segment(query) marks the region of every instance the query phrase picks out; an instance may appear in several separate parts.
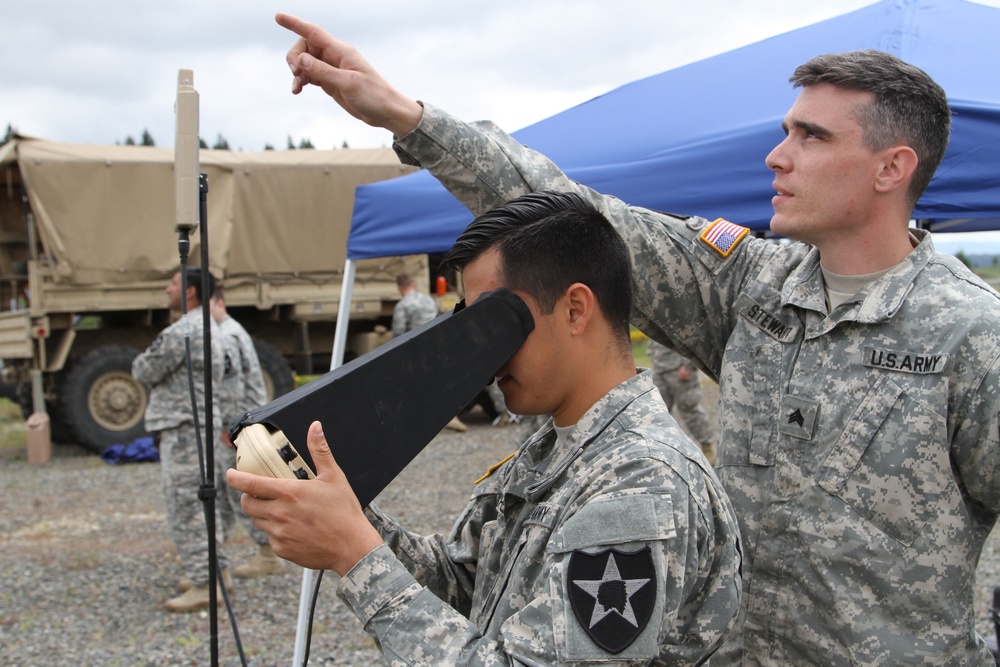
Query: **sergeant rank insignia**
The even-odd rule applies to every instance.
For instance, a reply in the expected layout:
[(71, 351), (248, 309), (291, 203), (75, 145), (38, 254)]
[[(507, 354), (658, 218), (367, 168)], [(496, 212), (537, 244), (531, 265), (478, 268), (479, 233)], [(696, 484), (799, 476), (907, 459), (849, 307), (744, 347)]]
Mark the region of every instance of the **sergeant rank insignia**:
[(571, 554), (567, 570), (569, 599), (576, 618), (589, 637), (599, 646), (610, 653), (617, 654), (629, 646), (641, 633), (647, 624), (653, 611), (657, 593), (656, 574), (649, 546), (635, 553), (624, 553), (612, 548), (594, 556), (577, 550)]

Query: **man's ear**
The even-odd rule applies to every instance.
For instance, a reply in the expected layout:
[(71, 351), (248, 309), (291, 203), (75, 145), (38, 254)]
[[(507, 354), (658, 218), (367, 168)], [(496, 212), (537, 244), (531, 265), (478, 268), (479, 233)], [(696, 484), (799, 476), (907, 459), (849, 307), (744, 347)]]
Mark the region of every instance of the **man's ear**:
[(573, 283), (566, 291), (563, 298), (568, 315), (568, 323), (573, 334), (579, 334), (585, 331), (596, 314), (597, 304), (595, 295), (589, 287), (582, 283)]
[(889, 192), (900, 187), (908, 187), (911, 178), (917, 167), (919, 160), (914, 150), (908, 146), (897, 146), (883, 150), (884, 158), (876, 174), (875, 187), (877, 192)]

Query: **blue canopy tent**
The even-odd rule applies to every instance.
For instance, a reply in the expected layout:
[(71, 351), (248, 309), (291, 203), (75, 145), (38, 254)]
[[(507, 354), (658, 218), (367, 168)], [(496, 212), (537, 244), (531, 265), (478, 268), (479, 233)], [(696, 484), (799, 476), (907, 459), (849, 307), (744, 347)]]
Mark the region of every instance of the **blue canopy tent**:
[[(856, 11), (628, 84), (514, 133), (516, 139), (548, 156), (575, 180), (632, 204), (664, 211), (724, 218), (766, 232), (771, 215), (772, 176), (763, 159), (783, 135), (779, 124), (798, 93), (787, 81), (796, 66), (820, 53), (872, 48), (890, 52), (924, 69), (945, 88), (954, 114), (951, 144), (941, 167), (913, 213), (922, 226), (937, 231), (975, 231), (1000, 228), (1000, 49), (1000, 10), (961, 0), (885, 0)], [(347, 251), (350, 258), (446, 251), (472, 216), (425, 171), (358, 188)]]

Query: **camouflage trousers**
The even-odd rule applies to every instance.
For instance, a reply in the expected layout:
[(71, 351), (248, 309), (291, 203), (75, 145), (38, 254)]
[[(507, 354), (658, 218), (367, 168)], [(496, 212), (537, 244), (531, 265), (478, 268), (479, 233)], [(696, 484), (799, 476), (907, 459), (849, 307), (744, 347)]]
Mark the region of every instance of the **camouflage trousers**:
[[(710, 419), (703, 405), (703, 395), (700, 382), (700, 373), (696, 371), (691, 372), (687, 380), (679, 380), (677, 368), (664, 371), (653, 368), (653, 380), (667, 406), (672, 412), (676, 404), (677, 411), (687, 432), (694, 441), (700, 445), (712, 462), (718, 438), (718, 428)], [(713, 456), (709, 456), (709, 448)]]
[(223, 530), (224, 539), (231, 536), (238, 522), (243, 522), (255, 544), (260, 545), (270, 543), (267, 534), (254, 526), (242, 511), (240, 502), (241, 492), (230, 486), (225, 480), (225, 471), (236, 466), (236, 449), (219, 442), (216, 447), (217, 477), (217, 488), (219, 489), (218, 504)]
[[(168, 527), (183, 565), (185, 576), (198, 586), (206, 586), (209, 580), (209, 551), (204, 503), (198, 497), (201, 480), (195, 428), (192, 424), (184, 424), (178, 427), (160, 432), (159, 449), (161, 464), (161, 479)], [(226, 498), (225, 493), (218, 493), (216, 500), (216, 549), (220, 567), (229, 568), (229, 559), (222, 545), (222, 525), (219, 507)]]

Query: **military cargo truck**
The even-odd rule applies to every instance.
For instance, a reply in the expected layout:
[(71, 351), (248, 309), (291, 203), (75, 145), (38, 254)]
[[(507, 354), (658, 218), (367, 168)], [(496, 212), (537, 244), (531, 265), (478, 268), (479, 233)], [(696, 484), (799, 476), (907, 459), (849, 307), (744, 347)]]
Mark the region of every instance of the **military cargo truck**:
[[(130, 377), (131, 360), (177, 315), (168, 313), (164, 288), (180, 264), (174, 210), (174, 150), (152, 147), (75, 145), (18, 137), (0, 148), (0, 353), (5, 382), (16, 385), (23, 412), (48, 411), (54, 441), (79, 443), (98, 451), (110, 444), (127, 443), (142, 434), (146, 391)], [(207, 176), (209, 266), (224, 288), (229, 311), (255, 338), (272, 398), (292, 387), (292, 369), (304, 375), (328, 370), (340, 297), (350, 218), (356, 185), (392, 178), (410, 172), (388, 148), (243, 152), (201, 150), (199, 170)], [(398, 294), (394, 277), (405, 270), (428, 286), (426, 255), (359, 261), (353, 292), (346, 357), (362, 354), (384, 340)], [(200, 263), (200, 232), (191, 234), (190, 265)]]

